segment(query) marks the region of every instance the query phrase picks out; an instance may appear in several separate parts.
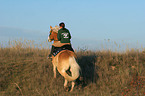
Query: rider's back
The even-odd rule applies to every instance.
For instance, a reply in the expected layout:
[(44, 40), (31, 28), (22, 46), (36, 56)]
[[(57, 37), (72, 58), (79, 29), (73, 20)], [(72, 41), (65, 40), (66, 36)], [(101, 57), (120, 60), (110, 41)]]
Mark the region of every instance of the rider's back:
[(57, 34), (58, 41), (60, 41), (62, 43), (70, 43), (71, 36), (69, 30), (65, 28), (60, 29), (58, 32), (58, 36)]

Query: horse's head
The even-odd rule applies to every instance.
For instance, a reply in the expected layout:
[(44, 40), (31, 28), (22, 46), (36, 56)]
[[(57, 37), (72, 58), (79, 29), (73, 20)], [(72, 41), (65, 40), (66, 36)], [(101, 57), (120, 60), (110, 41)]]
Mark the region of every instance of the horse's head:
[(57, 36), (57, 32), (58, 34), (59, 27), (57, 26), (54, 27), (50, 26), (50, 30), (51, 28), (50, 33), (48, 37), (48, 41), (50, 42), (54, 40), (54, 41), (58, 41)]

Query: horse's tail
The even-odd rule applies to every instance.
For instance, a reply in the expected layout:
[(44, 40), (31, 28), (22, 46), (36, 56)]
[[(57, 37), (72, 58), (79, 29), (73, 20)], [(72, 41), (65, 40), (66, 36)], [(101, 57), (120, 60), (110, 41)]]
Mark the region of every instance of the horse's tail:
[(71, 56), (69, 57), (69, 61), (70, 65), (69, 63), (70, 67), (71, 76), (67, 74), (66, 70), (64, 70), (63, 72), (59, 72), (62, 74), (62, 77), (63, 75), (65, 79), (69, 81), (73, 81), (77, 79), (80, 75), (80, 68), (78, 64), (73, 56)]

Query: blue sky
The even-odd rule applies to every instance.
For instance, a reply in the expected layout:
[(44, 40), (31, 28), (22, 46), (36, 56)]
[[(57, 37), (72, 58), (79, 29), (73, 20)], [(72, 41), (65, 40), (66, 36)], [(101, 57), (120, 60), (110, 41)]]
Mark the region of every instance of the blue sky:
[(109, 39), (111, 43), (117, 42), (120, 46), (124, 46), (123, 42), (133, 48), (138, 46), (141, 47), (141, 46), (145, 47), (145, 37), (144, 39), (145, 33), (145, 0), (0, 0), (0, 42), (19, 38), (30, 39), (37, 41), (40, 40), (47, 40), (48, 33), (50, 29), (49, 28), (50, 25), (54, 26), (58, 24), (63, 21), (66, 25), (66, 26), (70, 31), (72, 35), (72, 43), (75, 48), (79, 47), (83, 47), (87, 46), (89, 48), (96, 48), (101, 46), (101, 43), (108, 45), (106, 46), (112, 45), (110, 43), (106, 44), (106, 41)]

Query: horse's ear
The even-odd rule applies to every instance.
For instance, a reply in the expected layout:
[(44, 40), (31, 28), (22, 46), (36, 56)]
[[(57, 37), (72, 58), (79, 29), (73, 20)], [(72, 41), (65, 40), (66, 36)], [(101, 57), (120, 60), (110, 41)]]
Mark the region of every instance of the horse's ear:
[(50, 29), (52, 29), (52, 26), (50, 26)]

